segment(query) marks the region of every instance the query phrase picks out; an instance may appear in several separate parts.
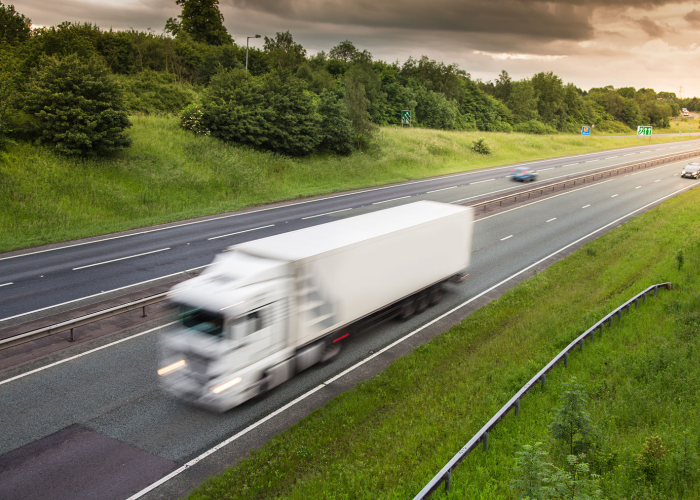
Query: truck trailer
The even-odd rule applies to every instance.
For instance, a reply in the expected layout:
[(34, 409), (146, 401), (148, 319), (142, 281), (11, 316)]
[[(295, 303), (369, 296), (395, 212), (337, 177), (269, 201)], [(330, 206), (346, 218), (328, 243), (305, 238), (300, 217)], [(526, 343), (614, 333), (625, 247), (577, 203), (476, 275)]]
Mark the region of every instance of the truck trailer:
[(181, 283), (172, 289), (171, 299), (179, 309), (179, 322), (162, 336), (159, 377), (167, 390), (184, 400), (215, 411), (225, 411), (273, 388), (316, 363), (329, 361), (340, 352), (341, 343), (354, 333), (382, 321), (398, 316), (405, 319), (441, 300), (444, 282), (459, 279), (469, 264), (472, 233), (473, 212), (472, 208), (429, 201), (413, 203), (234, 245), (218, 256), (199, 276)]

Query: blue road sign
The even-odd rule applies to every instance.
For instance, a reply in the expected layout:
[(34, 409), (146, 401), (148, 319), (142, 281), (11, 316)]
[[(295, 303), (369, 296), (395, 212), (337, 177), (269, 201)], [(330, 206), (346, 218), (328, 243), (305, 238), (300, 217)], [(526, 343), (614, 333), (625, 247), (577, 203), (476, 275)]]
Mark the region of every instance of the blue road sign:
[(581, 133), (584, 136), (590, 136), (590, 127), (586, 126), (582, 126)]

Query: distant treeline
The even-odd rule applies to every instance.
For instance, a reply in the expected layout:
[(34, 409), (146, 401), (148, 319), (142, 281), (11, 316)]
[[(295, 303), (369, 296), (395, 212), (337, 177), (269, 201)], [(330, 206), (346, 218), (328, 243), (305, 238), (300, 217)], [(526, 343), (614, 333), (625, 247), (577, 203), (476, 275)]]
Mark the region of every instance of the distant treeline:
[[(183, 10), (178, 19), (167, 19), (164, 33), (102, 30), (96, 25), (65, 23), (53, 27), (32, 29), (29, 19), (0, 1), (0, 137), (31, 135), (32, 124), (41, 119), (40, 111), (28, 110), (26, 103), (45, 69), (68, 58), (83, 62), (98, 61), (117, 84), (121, 95), (117, 108), (128, 113), (182, 113), (184, 127), (223, 138), (289, 154), (306, 154), (321, 147), (335, 152), (348, 152), (351, 146), (367, 146), (376, 125), (401, 124), (401, 110), (412, 111), (412, 125), (437, 129), (540, 133), (577, 132), (582, 125), (595, 125), (599, 131), (623, 132), (638, 125), (668, 126), (671, 117), (678, 115), (682, 106), (697, 111), (700, 105), (697, 98), (680, 100), (674, 94), (645, 89), (603, 87), (586, 92), (547, 71), (515, 82), (504, 70), (494, 82), (476, 80), (458, 66), (432, 60), (425, 56), (392, 63), (375, 60), (370, 52), (356, 48), (351, 41), (344, 41), (328, 50), (310, 56), (288, 31), (264, 38), (263, 48), (250, 47), (248, 54), (248, 75), (245, 71), (246, 46), (234, 43), (224, 28), (217, 0), (176, 0)], [(304, 137), (289, 147), (280, 144), (293, 142), (280, 127), (280, 117), (289, 112), (297, 113), (302, 124), (285, 123)], [(318, 137), (320, 122), (333, 137)]]

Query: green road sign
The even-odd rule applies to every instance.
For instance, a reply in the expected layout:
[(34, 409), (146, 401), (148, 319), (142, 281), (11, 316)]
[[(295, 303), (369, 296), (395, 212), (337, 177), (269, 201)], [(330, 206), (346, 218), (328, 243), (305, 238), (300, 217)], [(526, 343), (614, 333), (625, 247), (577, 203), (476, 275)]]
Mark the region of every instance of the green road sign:
[(409, 110), (403, 110), (402, 109), (401, 114), (402, 125), (410, 125), (411, 123), (411, 111)]
[(637, 133), (638, 136), (651, 136), (652, 134), (652, 126), (638, 126)]

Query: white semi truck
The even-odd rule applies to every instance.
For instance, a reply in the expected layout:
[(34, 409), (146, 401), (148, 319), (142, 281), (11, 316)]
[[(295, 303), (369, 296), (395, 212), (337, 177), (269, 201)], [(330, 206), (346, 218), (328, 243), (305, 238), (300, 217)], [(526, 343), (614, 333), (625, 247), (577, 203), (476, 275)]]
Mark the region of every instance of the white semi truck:
[(341, 342), (354, 332), (395, 316), (406, 318), (441, 299), (443, 282), (460, 278), (469, 264), (472, 232), (473, 212), (471, 208), (428, 201), (413, 203), (235, 245), (220, 255), (199, 276), (173, 287), (172, 298), (179, 308), (180, 322), (162, 337), (160, 378), (170, 392), (195, 404), (217, 411), (225, 411), (282, 383), (297, 373), (317, 363), (327, 361), (339, 353)]

